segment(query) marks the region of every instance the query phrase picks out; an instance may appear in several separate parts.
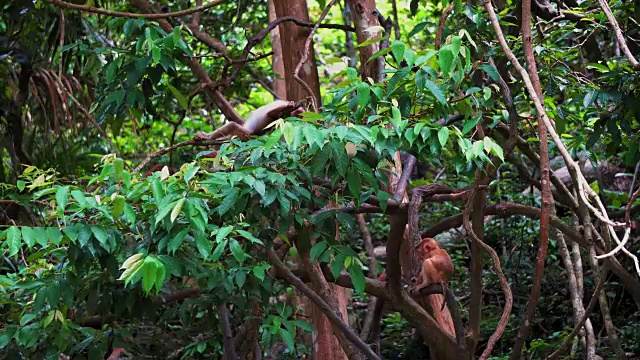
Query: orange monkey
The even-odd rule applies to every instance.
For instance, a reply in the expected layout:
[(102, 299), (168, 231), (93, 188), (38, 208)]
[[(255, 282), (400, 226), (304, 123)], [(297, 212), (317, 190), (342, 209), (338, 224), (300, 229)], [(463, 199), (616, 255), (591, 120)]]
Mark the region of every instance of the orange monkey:
[(446, 281), (450, 278), (454, 271), (454, 265), (447, 251), (439, 247), (438, 243), (433, 238), (423, 238), (420, 243), (414, 246), (423, 262), (421, 270), (417, 278), (413, 278), (415, 283), (412, 290), (418, 292), (424, 288), (432, 284), (442, 284), (443, 287), (446, 287)]

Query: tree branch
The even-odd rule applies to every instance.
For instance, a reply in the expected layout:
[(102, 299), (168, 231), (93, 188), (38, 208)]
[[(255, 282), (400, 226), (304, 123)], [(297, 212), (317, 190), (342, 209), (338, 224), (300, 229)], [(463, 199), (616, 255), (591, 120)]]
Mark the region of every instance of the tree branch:
[(194, 13), (200, 12), (225, 2), (225, 0), (213, 0), (207, 4), (189, 9), (174, 12), (149, 14), (141, 14), (125, 12), (113, 11), (96, 7), (71, 3), (59, 0), (42, 0), (45, 2), (64, 8), (86, 12), (93, 13), (115, 17), (136, 18), (145, 18), (154, 20), (185, 16)]

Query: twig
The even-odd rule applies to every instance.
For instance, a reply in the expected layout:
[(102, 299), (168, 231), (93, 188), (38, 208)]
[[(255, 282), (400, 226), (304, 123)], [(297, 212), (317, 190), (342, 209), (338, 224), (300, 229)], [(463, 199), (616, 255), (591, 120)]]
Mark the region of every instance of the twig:
[(452, 2), (444, 11), (441, 16), (439, 22), (436, 35), (435, 46), (436, 50), (440, 49), (443, 32), (444, 26), (446, 22), (447, 17), (450, 15), (454, 8), (454, 2)]
[(60, 7), (92, 13), (116, 17), (135, 18), (144, 18), (157, 20), (158, 19), (165, 19), (173, 17), (179, 17), (202, 11), (225, 2), (225, 0), (213, 0), (207, 4), (189, 9), (173, 12), (166, 13), (144, 14), (114, 11), (85, 5), (81, 5), (58, 0), (43, 0), (43, 1)]

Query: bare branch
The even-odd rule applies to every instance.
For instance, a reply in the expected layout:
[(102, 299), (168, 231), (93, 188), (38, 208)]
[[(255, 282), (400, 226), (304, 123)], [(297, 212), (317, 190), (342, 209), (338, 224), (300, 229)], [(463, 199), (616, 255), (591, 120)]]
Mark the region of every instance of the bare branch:
[(150, 14), (142, 14), (125, 12), (113, 11), (96, 7), (71, 3), (59, 0), (42, 0), (48, 3), (64, 8), (86, 12), (93, 13), (115, 17), (136, 18), (144, 18), (157, 20), (158, 19), (165, 19), (173, 17), (180, 17), (203, 11), (210, 8), (225, 2), (225, 0), (213, 0), (207, 4), (189, 9), (174, 12)]

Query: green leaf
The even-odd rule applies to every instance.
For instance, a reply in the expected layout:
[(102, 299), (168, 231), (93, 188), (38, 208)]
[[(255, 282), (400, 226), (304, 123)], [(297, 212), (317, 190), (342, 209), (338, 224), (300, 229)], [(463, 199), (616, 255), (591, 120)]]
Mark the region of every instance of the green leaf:
[(500, 82), (500, 76), (496, 68), (490, 64), (484, 64), (480, 66), (481, 69), (486, 72), (489, 77), (496, 83), (499, 84)]
[(295, 346), (293, 337), (291, 333), (287, 330), (283, 328), (279, 328), (279, 334), (283, 341), (288, 347), (290, 351), (294, 351), (295, 350)]
[(143, 289), (148, 294), (156, 283), (157, 269), (157, 264), (155, 260), (152, 256), (148, 256), (144, 261), (142, 265), (141, 272), (142, 279)]
[(330, 268), (332, 274), (334, 278), (338, 278), (343, 268), (345, 259), (345, 255), (340, 253), (341, 254), (336, 255), (331, 263)]
[(303, 320), (294, 320), (294, 324), (298, 327), (302, 329), (307, 332), (313, 332), (314, 330), (313, 326), (308, 322)]
[(271, 266), (271, 265), (263, 263), (261, 263), (253, 268), (252, 271), (253, 275), (260, 280), (263, 281), (265, 277), (265, 272), (272, 267)]
[(387, 47), (379, 50), (370, 57), (367, 61), (367, 63), (368, 63), (376, 59), (381, 56), (383, 56), (387, 54), (393, 50), (389, 47)]
[(91, 226), (91, 230), (93, 234), (101, 245), (107, 250), (109, 250), (108, 237), (108, 233), (105, 228), (95, 226)]
[(189, 232), (189, 228), (184, 228), (174, 236), (171, 239), (168, 244), (167, 250), (174, 255), (176, 251), (177, 251), (184, 241), (185, 238)]
[(316, 154), (311, 161), (310, 168), (312, 175), (317, 176), (324, 175), (324, 171), (325, 167), (330, 156), (330, 151), (326, 150), (319, 150)]
[(359, 206), (359, 199), (361, 194), (362, 186), (361, 179), (359, 173), (354, 166), (348, 168), (346, 179), (349, 191), (354, 198), (356, 202), (356, 206)]
[(246, 273), (243, 271), (241, 270), (236, 273), (235, 282), (236, 280), (236, 285), (240, 288), (242, 288), (246, 282)]
[(229, 242), (229, 247), (233, 257), (240, 263), (244, 262), (245, 254), (244, 250), (240, 244), (236, 239), (232, 238)]
[(114, 167), (114, 172), (116, 180), (119, 181), (122, 179), (124, 168), (124, 161), (120, 158), (116, 158), (113, 163)]
[(188, 185), (192, 178), (196, 175), (200, 168), (200, 166), (192, 166), (185, 172), (184, 179), (186, 184)]
[(49, 241), (47, 233), (45, 228), (39, 227), (35, 227), (34, 230), (36, 235), (35, 239), (38, 244), (43, 248), (45, 248), (49, 245)]
[(171, 212), (170, 216), (170, 220), (173, 224), (177, 218), (179, 216), (183, 206), (186, 199), (184, 196), (183, 198), (182, 198), (176, 202), (176, 204)]
[(26, 183), (22, 180), (18, 180), (16, 183), (16, 185), (17, 189), (21, 192), (23, 191), (26, 185)]
[(460, 52), (461, 44), (461, 37), (459, 36), (453, 36), (451, 39), (451, 45), (450, 43), (452, 53), (453, 53), (456, 58)]
[(449, 137), (449, 129), (446, 127), (442, 127), (438, 132), (438, 137), (440, 145), (443, 147), (445, 146)]
[(420, 32), (422, 32), (428, 24), (430, 23), (425, 21), (418, 24), (412, 29), (408, 35), (409, 40), (410, 39)]
[(402, 60), (404, 55), (405, 49), (405, 45), (402, 41), (394, 40), (391, 44), (391, 46), (392, 52), (397, 64), (399, 64)]
[(440, 88), (434, 83), (430, 80), (425, 80), (425, 86), (434, 96), (439, 102), (443, 104), (447, 104), (447, 100), (444, 94)]
[(26, 245), (27, 245), (28, 249), (30, 249), (35, 245), (36, 241), (36, 234), (33, 228), (29, 227), (23, 227), (22, 230), (22, 238)]
[(117, 195), (114, 199), (112, 203), (112, 211), (114, 216), (116, 217), (120, 217), (120, 216), (123, 212), (125, 208), (126, 203), (125, 198), (121, 195)]
[(442, 47), (439, 51), (439, 65), (441, 70), (444, 75), (449, 76), (453, 70), (454, 58), (455, 58), (450, 45), (447, 45)]
[(207, 237), (200, 233), (196, 232), (195, 238), (196, 246), (199, 252), (203, 259), (208, 259), (212, 252), (212, 244), (208, 237)]
[(221, 228), (217, 231), (215, 242), (219, 243), (226, 239), (228, 235), (232, 232), (234, 227), (232, 225), (228, 225), (230, 226), (226, 226)]
[(47, 228), (46, 229), (46, 235), (49, 240), (55, 245), (59, 245), (61, 243), (62, 237), (62, 233), (59, 228), (53, 227), (49, 227)]
[(361, 82), (357, 87), (358, 105), (361, 107), (365, 107), (369, 103), (370, 97), (370, 88), (368, 84), (367, 83)]
[(310, 253), (310, 257), (311, 261), (316, 261), (328, 247), (328, 243), (325, 241), (322, 241), (318, 242), (311, 248)]
[(483, 141), (475, 141), (472, 146), (472, 148), (471, 150), (474, 157), (476, 157), (480, 156), (483, 152), (484, 148), (484, 144)]
[(340, 176), (344, 176), (346, 174), (348, 163), (348, 155), (344, 146), (339, 141), (333, 140), (328, 144), (331, 151), (332, 159), (332, 164), (336, 167), (337, 172)]
[(503, 161), (504, 161), (504, 152), (500, 145), (494, 142), (492, 142), (491, 152)]
[(60, 289), (59, 284), (56, 282), (48, 286), (46, 291), (47, 295), (47, 300), (49, 304), (52, 308), (57, 308), (60, 300)]
[(24, 326), (26, 325), (34, 319), (36, 318), (37, 314), (29, 313), (27, 313), (20, 318), (20, 326)]
[(283, 136), (287, 145), (292, 145), (294, 140), (294, 132), (296, 128), (290, 123), (286, 123), (283, 125), (282, 132)]
[(383, 37), (376, 37), (378, 38), (373, 38), (365, 41), (355, 46), (358, 48), (361, 48), (366, 47), (370, 45), (375, 43), (380, 42), (386, 38)]
[(357, 263), (353, 263), (349, 268), (349, 273), (356, 292), (360, 294), (364, 294), (366, 282), (365, 284), (365, 277), (361, 267)]
[(411, 69), (408, 67), (404, 67), (399, 70), (389, 79), (387, 89), (388, 87), (388, 92), (390, 93), (396, 89), (398, 84), (405, 78), (410, 71)]
[(80, 207), (85, 208), (88, 204), (85, 195), (82, 191), (76, 189), (76, 190), (71, 191), (71, 194)]
[(224, 215), (226, 213), (233, 207), (236, 202), (238, 198), (239, 192), (236, 188), (230, 188), (225, 197), (218, 207), (217, 209), (220, 216)]
[(468, 121), (465, 121), (462, 132), (463, 135), (468, 133), (469, 131), (475, 127), (481, 118), (480, 116), (477, 117)]
[(68, 201), (69, 193), (69, 186), (62, 186), (64, 187), (59, 187), (56, 192), (56, 201), (58, 205), (58, 212), (59, 214), (63, 214)]
[(215, 261), (214, 262), (218, 261), (223, 254), (227, 243), (227, 241), (225, 241), (218, 243), (218, 244), (213, 252), (212, 256), (211, 257), (211, 261)]
[(249, 232), (244, 230), (238, 229), (236, 231), (237, 233), (253, 243), (258, 243), (256, 244), (264, 245), (264, 243), (259, 239), (254, 236)]

